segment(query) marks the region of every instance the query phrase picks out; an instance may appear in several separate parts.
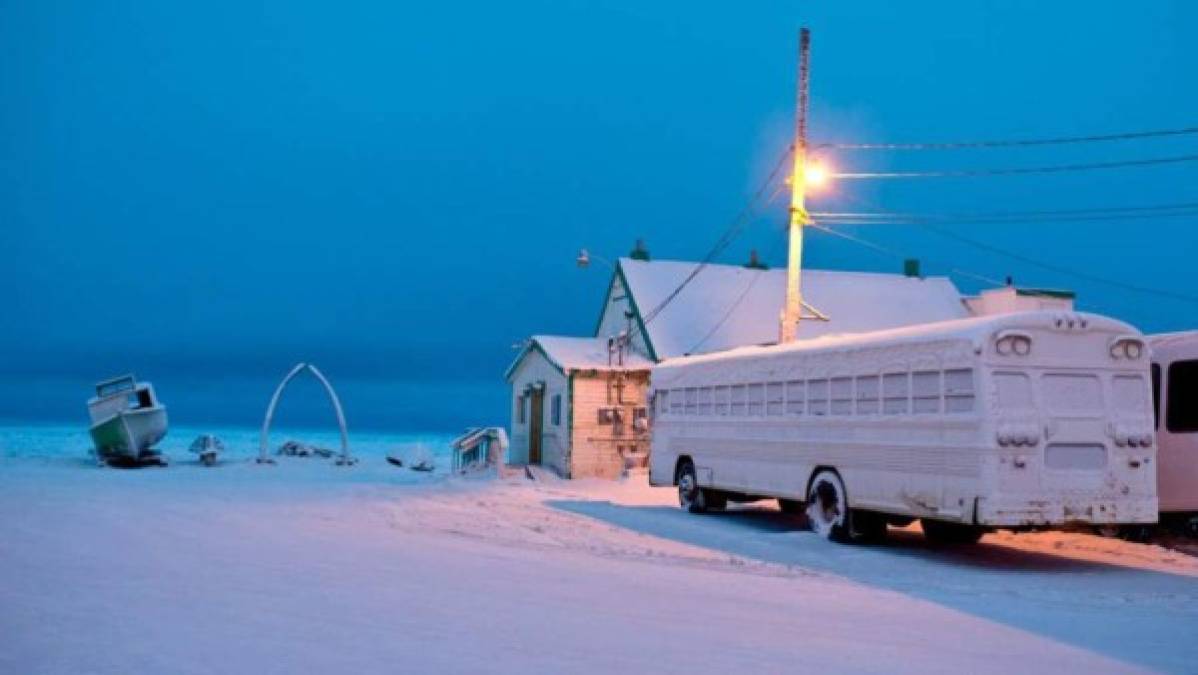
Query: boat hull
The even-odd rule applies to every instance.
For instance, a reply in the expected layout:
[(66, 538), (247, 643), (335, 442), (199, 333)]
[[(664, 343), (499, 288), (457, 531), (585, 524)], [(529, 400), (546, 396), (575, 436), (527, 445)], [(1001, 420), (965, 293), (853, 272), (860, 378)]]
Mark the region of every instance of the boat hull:
[(102, 459), (138, 459), (147, 452), (167, 434), (167, 419), (165, 407), (155, 407), (122, 411), (92, 426), (90, 432), (97, 455)]

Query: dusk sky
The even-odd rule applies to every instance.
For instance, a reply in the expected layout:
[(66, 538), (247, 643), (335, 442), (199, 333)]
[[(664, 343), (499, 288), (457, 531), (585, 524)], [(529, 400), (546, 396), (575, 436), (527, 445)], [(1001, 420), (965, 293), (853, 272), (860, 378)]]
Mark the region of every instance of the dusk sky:
[[(811, 142), (946, 141), (1073, 136), (1195, 126), (1198, 6), (1192, 2), (982, 3), (814, 2), (708, 3), (577, 2), (461, 3), (88, 3), (39, 1), (0, 4), (0, 283), (6, 298), (0, 369), (9, 376), (167, 370), (207, 373), (283, 372), (296, 358), (314, 358), (329, 372), (408, 379), (500, 380), (515, 342), (532, 333), (589, 334), (610, 272), (600, 263), (581, 271), (573, 261), (580, 246), (614, 259), (643, 237), (655, 258), (699, 259), (716, 241), (789, 143), (794, 110), (795, 53), (799, 26), (812, 28)], [(1028, 176), (838, 181), (809, 201), (813, 210), (945, 213), (1122, 207), (1198, 202), (1198, 163)], [(1193, 218), (957, 225), (951, 231), (1067, 270), (1192, 297), (1198, 294), (1193, 268), (1198, 239)], [(1079, 307), (1127, 319), (1147, 331), (1195, 327), (1196, 302), (1136, 292), (1038, 267), (906, 225), (845, 227), (845, 231), (921, 259), (928, 275), (957, 269), (1027, 285), (1075, 289)], [(828, 153), (825, 160), (841, 171), (1004, 168), (1181, 156), (1198, 153), (1198, 135), (1005, 150)], [(898, 272), (902, 260), (813, 231), (804, 261), (810, 267)], [(738, 264), (755, 248), (770, 265), (785, 264), (785, 199), (777, 199), (720, 258)], [(962, 291), (975, 292), (980, 282), (954, 274)]]

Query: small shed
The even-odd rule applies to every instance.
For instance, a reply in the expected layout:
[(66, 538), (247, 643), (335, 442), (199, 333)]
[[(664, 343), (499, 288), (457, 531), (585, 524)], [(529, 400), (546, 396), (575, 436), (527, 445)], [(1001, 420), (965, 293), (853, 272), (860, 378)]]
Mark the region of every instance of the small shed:
[(651, 360), (629, 349), (625, 338), (541, 336), (529, 338), (504, 376), (511, 387), (512, 430), (509, 463), (542, 465), (553, 469), (560, 475), (571, 478), (592, 477), (613, 478), (647, 463), (648, 449), (646, 398)]

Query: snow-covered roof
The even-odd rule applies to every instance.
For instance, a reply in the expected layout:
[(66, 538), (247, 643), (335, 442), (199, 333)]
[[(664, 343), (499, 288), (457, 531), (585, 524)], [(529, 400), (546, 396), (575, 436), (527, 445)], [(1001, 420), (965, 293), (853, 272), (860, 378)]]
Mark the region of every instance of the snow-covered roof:
[(519, 363), (531, 352), (539, 352), (557, 368), (565, 373), (586, 370), (613, 370), (648, 369), (654, 363), (632, 350), (624, 350), (623, 365), (619, 365), (615, 353), (609, 353), (608, 339), (599, 337), (577, 337), (536, 335), (531, 337), (504, 375), (508, 380)]
[[(779, 314), (785, 299), (786, 269), (765, 270), (710, 263), (655, 318), (643, 323), (654, 356), (663, 359), (687, 354), (719, 351), (741, 346), (774, 343), (778, 337)], [(830, 320), (813, 319), (807, 310), (799, 326), (798, 337), (803, 340), (824, 335), (865, 332), (962, 318), (970, 316), (955, 285), (945, 277), (914, 278), (896, 274), (811, 270), (804, 270), (801, 277), (803, 301)], [(637, 311), (642, 318), (660, 304), (695, 268), (698, 263), (675, 261), (648, 261), (620, 258), (618, 274), (625, 279)]]
[(716, 362), (793, 352), (817, 351), (832, 348), (847, 348), (889, 346), (933, 339), (964, 340), (980, 343), (999, 330), (1007, 328), (1037, 328), (1050, 329), (1058, 325), (1061, 320), (1082, 321), (1089, 331), (1133, 335), (1140, 334), (1133, 326), (1113, 318), (1081, 312), (1057, 312), (1048, 310), (981, 316), (908, 326), (876, 331), (842, 335), (828, 335), (781, 345), (741, 347), (718, 353), (708, 353), (671, 359), (658, 365), (655, 372), (696, 363)]

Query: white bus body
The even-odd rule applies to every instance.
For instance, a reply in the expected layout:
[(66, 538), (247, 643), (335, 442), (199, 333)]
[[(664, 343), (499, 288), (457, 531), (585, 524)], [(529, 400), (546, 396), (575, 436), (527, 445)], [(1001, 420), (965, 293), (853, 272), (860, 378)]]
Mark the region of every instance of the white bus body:
[(1185, 332), (1149, 336), (1148, 341), (1152, 354), (1152, 372), (1156, 421), (1158, 486), (1161, 514), (1198, 514), (1198, 331)]
[(677, 485), (680, 465), (693, 468), (693, 481), (719, 499), (777, 498), (791, 505), (807, 501), (813, 475), (827, 469), (839, 476), (850, 513), (862, 512), (894, 523), (919, 518), (938, 527), (1033, 528), (1079, 523), (1153, 523), (1158, 517), (1149, 360), (1142, 336), (1131, 326), (1112, 319), (1083, 313), (1031, 312), (957, 320), (894, 330), (831, 337), (668, 360), (654, 367), (651, 378), (654, 399), (650, 477), (651, 485)]

